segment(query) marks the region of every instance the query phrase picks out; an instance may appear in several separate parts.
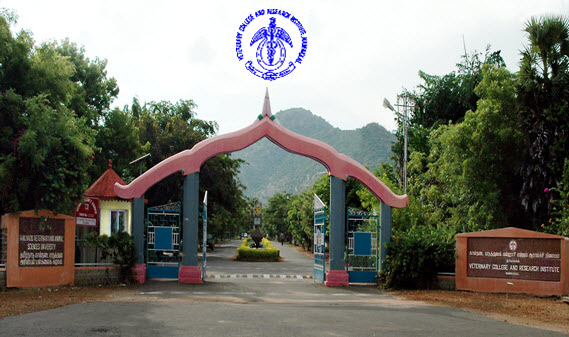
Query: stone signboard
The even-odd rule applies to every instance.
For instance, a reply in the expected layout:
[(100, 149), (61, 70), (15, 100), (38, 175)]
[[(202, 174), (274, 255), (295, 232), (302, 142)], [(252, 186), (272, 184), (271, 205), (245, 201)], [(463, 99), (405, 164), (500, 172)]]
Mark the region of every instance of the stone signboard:
[(561, 274), (561, 242), (557, 239), (519, 239), (497, 238), (468, 238), (467, 245), (467, 277), (476, 277), (503, 278), (560, 282)]
[(61, 219), (48, 219), (25, 217), (20, 217), (19, 222), (19, 266), (23, 267), (62, 266), (64, 262), (64, 248), (65, 220)]
[(73, 285), (74, 279), (75, 233), (76, 223), (74, 215), (56, 214), (48, 210), (30, 210), (17, 213), (3, 214), (0, 225), (7, 233), (6, 287), (37, 287), (67, 285)]
[(508, 292), (528, 293), (539, 295), (563, 295), (569, 292), (568, 262), (569, 258), (569, 239), (560, 236), (509, 227), (495, 230), (457, 234), (456, 239), (456, 248), (457, 254), (455, 276), (457, 290), (464, 290), (490, 292)]

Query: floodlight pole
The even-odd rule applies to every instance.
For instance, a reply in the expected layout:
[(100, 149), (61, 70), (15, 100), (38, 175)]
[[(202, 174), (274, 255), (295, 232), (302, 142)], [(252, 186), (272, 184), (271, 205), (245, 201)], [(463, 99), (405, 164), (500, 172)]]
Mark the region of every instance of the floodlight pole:
[(403, 107), (403, 122), (404, 144), (404, 149), (403, 172), (403, 182), (404, 192), (406, 195), (407, 183), (407, 126), (407, 117), (409, 105), (405, 104), (400, 105), (396, 103), (397, 111), (385, 97), (383, 103), (383, 107), (389, 109), (399, 115), (399, 107)]
[(140, 157), (129, 163), (129, 165), (136, 164), (134, 163), (140, 162), (139, 169), (139, 176), (142, 175), (142, 160), (146, 158), (152, 156), (150, 155), (152, 154), (148, 153), (141, 157)]

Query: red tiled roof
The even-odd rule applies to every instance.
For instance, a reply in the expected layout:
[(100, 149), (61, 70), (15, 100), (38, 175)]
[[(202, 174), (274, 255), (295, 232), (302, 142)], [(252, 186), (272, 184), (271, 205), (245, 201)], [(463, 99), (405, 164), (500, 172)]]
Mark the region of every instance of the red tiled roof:
[(114, 186), (117, 182), (120, 184), (124, 185), (124, 182), (112, 168), (112, 162), (113, 161), (109, 160), (108, 170), (87, 189), (84, 195), (90, 197), (95, 197), (103, 199), (121, 199), (114, 191)]

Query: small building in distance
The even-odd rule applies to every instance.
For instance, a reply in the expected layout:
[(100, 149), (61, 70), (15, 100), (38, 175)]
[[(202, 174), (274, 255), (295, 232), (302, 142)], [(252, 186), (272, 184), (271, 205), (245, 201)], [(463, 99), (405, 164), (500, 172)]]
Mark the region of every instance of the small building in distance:
[(123, 199), (117, 196), (113, 189), (116, 182), (124, 185), (124, 182), (112, 168), (112, 161), (109, 159), (108, 170), (88, 188), (84, 194), (85, 197), (95, 198), (99, 199), (99, 235), (103, 234), (110, 235), (116, 233), (121, 230), (131, 233), (132, 203), (132, 199)]

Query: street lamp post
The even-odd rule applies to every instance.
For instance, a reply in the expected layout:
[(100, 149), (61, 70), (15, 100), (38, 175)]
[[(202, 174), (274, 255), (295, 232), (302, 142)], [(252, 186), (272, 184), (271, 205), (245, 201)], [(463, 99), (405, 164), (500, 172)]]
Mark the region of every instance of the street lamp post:
[(151, 156), (151, 155), (152, 154), (148, 153), (143, 156), (138, 158), (133, 161), (132, 161), (128, 164), (130, 165), (134, 164), (138, 162), (140, 163), (139, 176), (142, 175), (142, 160)]
[[(397, 108), (402, 107), (403, 109), (403, 117), (404, 115), (403, 122), (404, 144), (404, 150), (403, 171), (403, 182), (404, 192), (406, 195), (407, 183), (407, 115), (409, 106), (405, 104), (403, 105), (396, 104)], [(384, 98), (383, 103), (383, 107), (387, 108), (396, 113), (399, 114), (398, 109), (396, 110), (386, 98)]]

